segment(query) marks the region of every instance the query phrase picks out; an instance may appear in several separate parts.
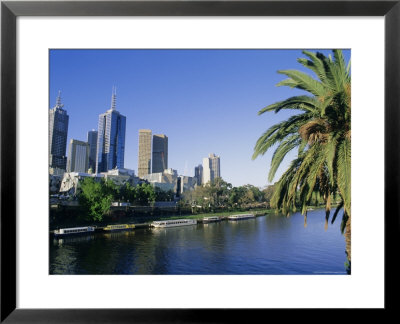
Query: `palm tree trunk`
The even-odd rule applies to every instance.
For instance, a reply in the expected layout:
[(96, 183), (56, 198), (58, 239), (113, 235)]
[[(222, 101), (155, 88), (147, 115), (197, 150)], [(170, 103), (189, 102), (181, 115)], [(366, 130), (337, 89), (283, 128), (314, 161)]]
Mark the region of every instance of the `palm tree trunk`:
[(304, 214), (304, 227), (307, 227), (307, 210)]
[(346, 253), (349, 260), (350, 262), (351, 260), (351, 217), (349, 214), (349, 217), (346, 223), (345, 233), (344, 233), (346, 244)]

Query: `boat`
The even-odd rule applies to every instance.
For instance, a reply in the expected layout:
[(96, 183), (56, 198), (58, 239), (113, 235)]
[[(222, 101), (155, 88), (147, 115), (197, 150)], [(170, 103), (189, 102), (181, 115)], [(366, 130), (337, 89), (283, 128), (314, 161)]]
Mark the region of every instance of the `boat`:
[(92, 233), (95, 231), (95, 227), (93, 226), (89, 226), (85, 227), (80, 227), (70, 228), (66, 228), (55, 230), (54, 231), (54, 236), (57, 237), (74, 235), (81, 234)]
[(117, 224), (115, 225), (107, 225), (107, 226), (103, 228), (103, 230), (108, 231), (115, 231), (128, 230), (136, 228), (134, 224)]
[(240, 214), (236, 215), (231, 215), (227, 217), (229, 221), (230, 220), (240, 220), (244, 219), (255, 218), (255, 215), (253, 214)]
[(153, 227), (160, 228), (173, 227), (184, 226), (193, 225), (197, 224), (197, 221), (192, 219), (178, 219), (176, 220), (171, 220), (157, 221), (153, 221), (151, 225)]
[(203, 223), (217, 222), (221, 220), (220, 219), (218, 216), (212, 216), (208, 217), (205, 217), (202, 219)]

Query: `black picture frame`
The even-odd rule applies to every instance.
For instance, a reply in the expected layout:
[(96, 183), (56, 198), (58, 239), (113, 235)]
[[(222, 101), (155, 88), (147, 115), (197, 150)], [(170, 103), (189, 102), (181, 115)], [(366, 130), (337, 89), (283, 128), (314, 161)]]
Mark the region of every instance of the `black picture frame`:
[(1, 243), (1, 322), (10, 323), (123, 323), (172, 322), (176, 323), (225, 322), (234, 322), (243, 316), (255, 319), (266, 315), (264, 309), (26, 309), (16, 309), (16, 278), (16, 189), (16, 80), (16, 20), (18, 16), (384, 16), (385, 22), (385, 180), (385, 234), (385, 311), (396, 309), (398, 278), (394, 262), (398, 255), (398, 242), (400, 224), (399, 217), (400, 196), (399, 191), (399, 159), (400, 151), (399, 142), (400, 66), (400, 1), (266, 1), (259, 1), (95, 1), (1, 1)]

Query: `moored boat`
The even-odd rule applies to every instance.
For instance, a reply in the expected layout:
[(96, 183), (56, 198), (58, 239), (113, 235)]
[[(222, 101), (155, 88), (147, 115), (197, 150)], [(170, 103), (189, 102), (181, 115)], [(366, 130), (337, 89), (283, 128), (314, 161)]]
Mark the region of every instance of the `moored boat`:
[(117, 224), (115, 225), (108, 225), (105, 227), (104, 228), (105, 231), (115, 231), (128, 230), (136, 228), (134, 224)]
[(240, 214), (236, 215), (231, 215), (227, 217), (229, 221), (230, 220), (240, 220), (252, 218), (255, 218), (255, 215), (253, 214)]
[(81, 234), (92, 233), (95, 231), (95, 227), (93, 226), (89, 226), (85, 227), (80, 227), (70, 228), (66, 228), (55, 230), (54, 231), (54, 235), (55, 237), (68, 236)]
[(178, 219), (176, 220), (171, 220), (157, 221), (153, 221), (151, 225), (152, 226), (158, 228), (173, 227), (184, 226), (193, 225), (197, 224), (197, 221), (192, 219)]
[(220, 217), (216, 216), (208, 216), (210, 217), (205, 217), (202, 219), (203, 223), (217, 222), (221, 220)]

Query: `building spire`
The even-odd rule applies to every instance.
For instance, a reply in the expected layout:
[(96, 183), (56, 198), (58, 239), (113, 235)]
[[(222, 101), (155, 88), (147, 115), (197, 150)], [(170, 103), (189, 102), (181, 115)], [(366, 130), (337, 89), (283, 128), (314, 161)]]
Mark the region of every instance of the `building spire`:
[(116, 88), (117, 87), (113, 86), (112, 91), (111, 107), (112, 110), (115, 110), (116, 108)]
[(64, 106), (61, 102), (61, 89), (60, 91), (59, 89), (58, 94), (56, 101), (56, 107), (58, 108), (62, 108)]

